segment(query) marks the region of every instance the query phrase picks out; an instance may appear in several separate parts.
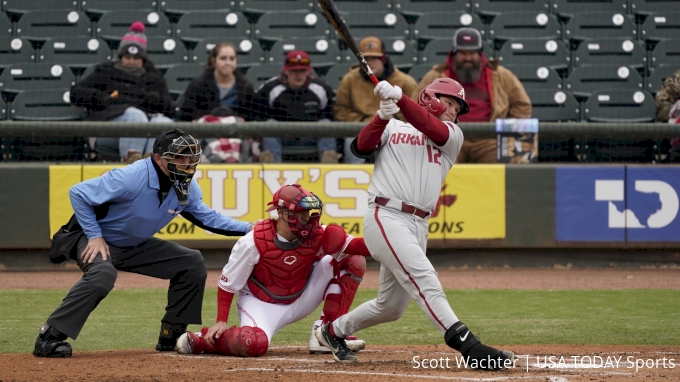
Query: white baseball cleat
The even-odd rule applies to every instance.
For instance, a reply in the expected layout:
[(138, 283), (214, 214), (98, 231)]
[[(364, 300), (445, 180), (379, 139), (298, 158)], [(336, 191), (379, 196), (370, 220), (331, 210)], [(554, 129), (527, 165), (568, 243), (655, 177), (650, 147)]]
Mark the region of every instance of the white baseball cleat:
[(175, 350), (177, 353), (184, 354), (192, 354), (192, 348), (189, 342), (189, 337), (188, 339), (189, 332), (185, 332), (178, 338), (175, 346)]
[[(327, 347), (320, 344), (315, 334), (315, 330), (321, 325), (322, 321), (317, 319), (314, 323), (309, 342), (309, 352), (312, 354), (330, 354), (331, 350)], [(358, 352), (364, 349), (366, 345), (364, 340), (357, 339), (355, 336), (349, 336), (345, 341), (348, 348), (353, 352)]]

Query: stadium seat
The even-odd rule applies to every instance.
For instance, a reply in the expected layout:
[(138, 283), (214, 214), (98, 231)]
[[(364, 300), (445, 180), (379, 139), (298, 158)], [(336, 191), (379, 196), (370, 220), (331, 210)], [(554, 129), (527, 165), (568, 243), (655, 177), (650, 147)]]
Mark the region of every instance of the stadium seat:
[(544, 66), (514, 65), (503, 66), (512, 72), (522, 83), (525, 89), (539, 89), (555, 91), (559, 90), (563, 90), (563, 80), (554, 68)]
[(326, 82), (337, 92), (338, 87), (343, 77), (349, 72), (351, 67), (356, 64), (350, 63), (340, 63), (342, 64), (337, 64), (330, 68), (324, 77), (324, 81)]
[(79, 162), (88, 161), (90, 157), (90, 149), (87, 140), (81, 137), (44, 137), (26, 138), (15, 138), (9, 140), (9, 151), (6, 157), (10, 160), (23, 162), (36, 161), (43, 162), (47, 161), (54, 162)]
[(653, 96), (649, 92), (637, 90), (601, 90), (593, 92), (586, 102), (584, 108), (584, 118), (587, 121), (600, 122), (650, 122), (654, 120), (655, 114), (655, 101)]
[(415, 23), (413, 36), (420, 41), (430, 40), (437, 38), (447, 38), (451, 39), (457, 29), (464, 27), (472, 27), (480, 31), (484, 39), (486, 33), (485, 28), (478, 16), (467, 12), (459, 11), (461, 12), (430, 12), (422, 14)]
[(580, 12), (574, 14), (565, 27), (565, 39), (578, 40), (584, 40), (594, 38), (620, 38), (637, 39), (637, 29), (634, 19), (629, 15), (621, 13), (599, 12)]
[(474, 0), (474, 12), (485, 14), (501, 14), (507, 12), (530, 12), (534, 13), (543, 12), (550, 12), (549, 1), (541, 0)]
[(81, 6), (83, 11), (96, 14), (101, 14), (108, 11), (121, 10), (141, 10), (154, 11), (158, 9), (157, 5), (159, 0), (82, 0)]
[(665, 79), (671, 76), (676, 72), (680, 70), (679, 66), (662, 65), (652, 70), (646, 82), (647, 84), (647, 91), (653, 94), (657, 93)]
[(267, 12), (259, 18), (254, 29), (254, 38), (272, 43), (279, 40), (298, 37), (313, 38), (329, 38), (333, 36), (331, 32), (333, 29), (328, 23), (325, 17), (317, 13), (306, 11), (299, 11), (283, 12)]
[(415, 79), (416, 83), (420, 83), (421, 79), (431, 70), (436, 63), (428, 63), (426, 64), (420, 64), (413, 67), (409, 70), (408, 74)]
[[(394, 11), (393, 0), (334, 0), (335, 5), (341, 13), (352, 12), (392, 12)], [(317, 9), (320, 10), (319, 4), (316, 4)], [(346, 16), (344, 20), (348, 21)]]
[(241, 39), (233, 38), (226, 38), (221, 37), (217, 38), (209, 38), (201, 40), (199, 42), (194, 49), (192, 62), (196, 63), (205, 64), (209, 53), (219, 42), (231, 42), (237, 47), (237, 66), (240, 68), (246, 69), (252, 66), (262, 64), (266, 62), (265, 53), (258, 42), (250, 40), (246, 38)]
[(387, 12), (348, 12), (343, 14), (343, 17), (347, 23), (350, 30), (355, 39), (360, 39), (369, 36), (375, 36), (380, 38), (385, 37), (398, 37), (408, 39), (412, 38), (410, 29), (403, 15), (397, 13)]
[(120, 10), (116, 11), (109, 11), (103, 14), (96, 24), (96, 35), (106, 40), (117, 41), (130, 31), (130, 27), (134, 22), (139, 21), (145, 25), (145, 29), (144, 34), (148, 37), (158, 36), (168, 38), (172, 36), (172, 27), (166, 16), (161, 12), (142, 10)]
[(248, 22), (247, 18), (242, 14), (237, 12), (219, 11), (193, 11), (188, 12), (181, 16), (175, 30), (176, 36), (184, 41), (189, 41), (196, 42), (202, 39), (215, 37), (236, 39), (234, 38), (250, 38), (251, 34), (251, 26)]
[(317, 1), (307, 0), (240, 0), (239, 2), (238, 10), (247, 13), (262, 14), (267, 12), (278, 11), (313, 11), (316, 9), (314, 5)]
[(16, 25), (16, 35), (19, 37), (41, 40), (45, 40), (52, 37), (71, 36), (92, 36), (92, 26), (90, 21), (84, 13), (71, 10), (39, 10), (24, 13)]
[(406, 15), (421, 15), (425, 13), (448, 12), (471, 12), (471, 0), (395, 0), (395, 10)]
[(505, 12), (495, 17), (489, 28), (489, 38), (494, 39), (505, 40), (527, 38), (535, 38), (538, 36), (549, 39), (562, 39), (562, 28), (555, 16), (542, 12)]
[(579, 44), (578, 48), (573, 54), (573, 66), (576, 67), (584, 65), (619, 65), (632, 66), (636, 68), (644, 67), (647, 62), (647, 57), (645, 49), (640, 42), (628, 39), (594, 39), (584, 41)]
[(675, 0), (630, 0), (630, 7), (631, 13), (636, 14), (663, 14), (669, 12), (671, 9), (670, 5), (677, 5)]
[(0, 76), (0, 89), (3, 92), (18, 93), (24, 91), (46, 89), (69, 88), (75, 84), (76, 78), (69, 68), (55, 63), (24, 63), (11, 65), (4, 70)]
[(237, 0), (159, 0), (159, 10), (163, 11), (170, 14), (183, 14), (192, 11), (213, 11), (218, 10), (223, 11), (236, 10), (237, 6)]
[(177, 96), (183, 93), (192, 80), (200, 75), (204, 70), (204, 64), (192, 63), (188, 64), (180, 64), (169, 67), (164, 75), (169, 91), (173, 96)]
[(646, 18), (640, 29), (640, 39), (646, 41), (650, 40), (657, 41), (659, 40), (676, 38), (680, 37), (679, 30), (680, 32), (680, 12), (666, 12), (658, 14), (651, 15)]
[(94, 68), (95, 68), (97, 64), (91, 64), (87, 66), (84, 71), (77, 76), (77, 80), (78, 82), (86, 78), (91, 74), (94, 72)]
[(78, 0), (2, 0), (2, 9), (4, 12), (17, 13), (23, 13), (35, 10), (55, 9), (72, 10), (78, 10)]
[(83, 118), (85, 111), (83, 108), (74, 107), (70, 102), (70, 94), (69, 89), (43, 89), (19, 92), (10, 105), (10, 112), (9, 116), (11, 120), (53, 121), (64, 121), (79, 120)]
[[(452, 48), (452, 38), (445, 39), (437, 39), (429, 41), (425, 47), (420, 53), (420, 63), (434, 65), (445, 62)], [(487, 41), (484, 41), (484, 47), (483, 51), (487, 58), (493, 58), (493, 50)]]
[[(406, 71), (418, 63), (418, 53), (415, 46), (411, 41), (400, 38), (382, 38), (385, 50), (392, 60), (395, 65), (401, 70)], [(347, 61), (349, 62), (356, 59), (350, 53), (351, 57)]]
[(532, 117), (537, 118), (541, 121), (549, 122), (568, 121), (580, 121), (581, 117), (581, 107), (574, 95), (568, 92), (561, 91), (526, 88), (526, 90), (532, 104)]
[(522, 39), (505, 42), (496, 56), (501, 62), (502, 65), (528, 65), (538, 67), (542, 66), (551, 67), (558, 69), (565, 69), (569, 66), (570, 60), (570, 54), (566, 45), (559, 40)]
[(268, 63), (274, 63), (283, 64), (285, 56), (289, 51), (296, 50), (303, 50), (309, 54), (312, 64), (316, 67), (327, 67), (342, 62), (343, 56), (337, 45), (336, 40), (332, 39), (318, 38), (295, 38), (277, 41), (272, 47), (268, 56)]
[(628, 7), (628, 0), (552, 0), (553, 12), (564, 16), (569, 17), (578, 12), (609, 12), (614, 13), (618, 12), (623, 14), (627, 13)]
[(269, 79), (279, 74), (282, 69), (282, 65), (277, 63), (269, 63), (261, 65), (255, 66), (250, 67), (247, 72), (246, 76), (253, 86), (256, 89)]
[(168, 37), (155, 37), (147, 37), (147, 51), (149, 59), (159, 68), (167, 68), (172, 65), (189, 63), (191, 56), (185, 46), (182, 42)]
[(0, 13), (0, 36), (5, 37), (15, 36), (14, 35), (14, 29), (10, 20), (4, 13)]
[(35, 61), (36, 55), (35, 51), (31, 43), (27, 40), (19, 38), (6, 36), (0, 36), (0, 68), (4, 68), (13, 64), (33, 62)]
[(652, 52), (651, 65), (653, 67), (657, 67), (663, 65), (669, 65), (677, 67), (680, 67), (680, 38), (676, 39), (672, 39), (660, 41), (656, 46)]
[(631, 67), (615, 65), (606, 65), (600, 66), (584, 65), (573, 70), (567, 79), (566, 84), (566, 90), (580, 97), (589, 97), (591, 93), (601, 90), (608, 89), (644, 90), (644, 82), (637, 70)]
[(88, 65), (103, 62), (111, 59), (111, 51), (108, 44), (103, 40), (95, 38), (82, 36), (78, 37), (69, 37), (65, 36), (48, 39), (39, 52), (39, 62), (53, 62), (68, 66), (71, 68), (82, 69), (86, 68)]

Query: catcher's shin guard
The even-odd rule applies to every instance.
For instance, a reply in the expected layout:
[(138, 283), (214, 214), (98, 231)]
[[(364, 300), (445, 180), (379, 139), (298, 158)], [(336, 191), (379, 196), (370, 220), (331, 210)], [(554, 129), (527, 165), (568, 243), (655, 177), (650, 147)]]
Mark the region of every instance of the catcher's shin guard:
[(331, 322), (337, 318), (347, 313), (349, 310), (357, 292), (358, 288), (366, 269), (366, 261), (365, 257), (356, 255), (347, 257), (340, 262), (334, 264), (334, 270), (335, 276), (328, 285), (327, 290), (331, 285), (336, 284), (340, 287), (340, 293), (328, 293), (325, 299), (324, 305), (322, 310), (323, 314), (323, 323)]
[(465, 359), (466, 364), (473, 368), (487, 370), (497, 370), (512, 366), (514, 359), (514, 353), (510, 351), (502, 351), (483, 344), (480, 342), (479, 338), (470, 331), (464, 323), (458, 321), (448, 329), (445, 335), (445, 341), (447, 345), (461, 353)]
[(221, 344), (219, 346), (226, 350), (231, 355), (243, 357), (258, 357), (263, 355), (267, 352), (269, 343), (267, 335), (261, 328), (247, 326), (239, 327), (233, 326), (224, 333), (220, 339)]

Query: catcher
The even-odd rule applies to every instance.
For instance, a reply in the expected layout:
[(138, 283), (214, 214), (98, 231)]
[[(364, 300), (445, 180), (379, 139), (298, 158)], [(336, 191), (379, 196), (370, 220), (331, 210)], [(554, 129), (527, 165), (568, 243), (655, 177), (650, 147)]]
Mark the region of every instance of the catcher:
[[(321, 226), (319, 222), (322, 212), (322, 201), (315, 195), (296, 184), (282, 186), (276, 191), (267, 211), (277, 210), (278, 218), (259, 221), (251, 232), (237, 241), (218, 283), (218, 311), (216, 324), (209, 328), (205, 327), (199, 332), (187, 332), (178, 338), (175, 350), (182, 354), (216, 353), (224, 355), (246, 357), (258, 357), (264, 355), (274, 334), (287, 325), (305, 318), (324, 302), (321, 319), (315, 322), (310, 341), (310, 352), (330, 352), (329, 348), (321, 347), (314, 335), (314, 329), (348, 312), (366, 268), (365, 257), (370, 255), (362, 238), (354, 238), (346, 234), (343, 228), (337, 225)], [(238, 293), (237, 306), (241, 326), (226, 328), (234, 293)], [(347, 346), (355, 352), (365, 348), (365, 341), (354, 338), (347, 340)]]

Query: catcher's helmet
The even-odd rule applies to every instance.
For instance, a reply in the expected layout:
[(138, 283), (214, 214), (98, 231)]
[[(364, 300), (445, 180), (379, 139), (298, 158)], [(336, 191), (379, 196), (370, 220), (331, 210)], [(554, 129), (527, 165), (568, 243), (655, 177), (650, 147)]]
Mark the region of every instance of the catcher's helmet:
[(283, 185), (274, 193), (272, 202), (268, 203), (269, 207), (265, 210), (268, 212), (276, 209), (280, 211), (279, 216), (281, 216), (283, 211), (298, 212), (309, 211), (310, 214), (309, 219), (306, 223), (299, 220), (294, 213), (288, 215), (286, 220), (291, 231), (299, 237), (305, 239), (310, 237), (319, 226), (319, 221), (322, 214), (323, 204), (320, 198), (311, 192), (307, 191), (300, 184), (294, 184), (290, 185)]
[(446, 110), (446, 106), (440, 102), (439, 97), (442, 95), (457, 99), (461, 106), (458, 116), (469, 112), (469, 106), (465, 99), (465, 91), (462, 85), (458, 82), (450, 78), (440, 78), (434, 80), (423, 89), (419, 94), (418, 103), (430, 113), (437, 117), (443, 114)]

